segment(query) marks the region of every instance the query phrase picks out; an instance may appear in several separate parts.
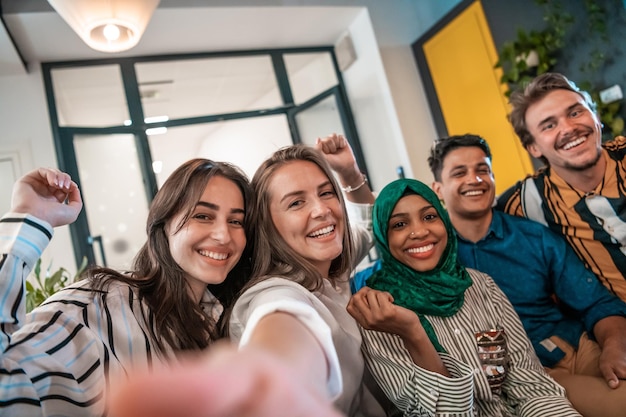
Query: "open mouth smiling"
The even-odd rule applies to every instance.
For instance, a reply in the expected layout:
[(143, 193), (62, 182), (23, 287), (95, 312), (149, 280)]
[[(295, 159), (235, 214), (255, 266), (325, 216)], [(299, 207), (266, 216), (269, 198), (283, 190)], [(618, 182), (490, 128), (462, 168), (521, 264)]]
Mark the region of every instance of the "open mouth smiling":
[(334, 232), (335, 228), (335, 225), (331, 225), (317, 230), (307, 235), (307, 237), (316, 238), (320, 238), (325, 237), (329, 235)]
[(466, 191), (463, 191), (461, 194), (464, 196), (477, 196), (482, 195), (486, 192), (483, 190), (470, 190)]
[(588, 137), (584, 136), (580, 136), (582, 137), (579, 137), (574, 140), (568, 142), (561, 146), (561, 149), (565, 150), (569, 150), (580, 145), (586, 141)]
[(230, 256), (228, 253), (218, 252), (209, 251), (203, 250), (199, 250), (198, 253), (203, 256), (206, 257), (216, 260), (226, 260)]
[(424, 253), (429, 251), (433, 249), (434, 248), (434, 244), (432, 243), (429, 244), (424, 246), (418, 247), (414, 247), (406, 249), (406, 252), (409, 253)]

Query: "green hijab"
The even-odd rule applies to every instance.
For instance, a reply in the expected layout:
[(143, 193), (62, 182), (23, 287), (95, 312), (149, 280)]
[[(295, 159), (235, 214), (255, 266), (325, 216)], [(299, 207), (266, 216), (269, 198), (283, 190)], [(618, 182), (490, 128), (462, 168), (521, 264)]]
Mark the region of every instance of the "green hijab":
[[(382, 260), (382, 267), (368, 279), (367, 285), (373, 289), (390, 292), (394, 299), (394, 303), (414, 311), (419, 317), (421, 323), (434, 346), (440, 353), (445, 351), (439, 343), (434, 330), (424, 315), (447, 317), (454, 315), (463, 305), (465, 290), (471, 286), (472, 282), (466, 270), (457, 262), (457, 241), (448, 214), (441, 204), (436, 194), (426, 185), (416, 180), (408, 179), (400, 179), (388, 184), (380, 193), (376, 199), (373, 211), (373, 227), (376, 244)], [(397, 203), (402, 197), (413, 194), (421, 196), (435, 208), (447, 231), (447, 245), (436, 267), (432, 270), (425, 272), (418, 272), (394, 258), (390, 251), (388, 243), (388, 222)]]

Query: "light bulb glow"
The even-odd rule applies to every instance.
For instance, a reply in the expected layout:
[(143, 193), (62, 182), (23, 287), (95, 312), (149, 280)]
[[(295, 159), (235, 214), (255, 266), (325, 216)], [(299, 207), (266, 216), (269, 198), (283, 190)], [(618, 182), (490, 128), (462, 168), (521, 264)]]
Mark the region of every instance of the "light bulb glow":
[(116, 41), (120, 36), (120, 30), (118, 26), (114, 24), (108, 24), (104, 27), (103, 32), (103, 34), (105, 38), (109, 41)]
[(119, 52), (127, 50), (135, 46), (143, 34), (152, 15), (161, 0), (47, 0), (57, 12), (88, 46), (98, 51), (105, 52)]

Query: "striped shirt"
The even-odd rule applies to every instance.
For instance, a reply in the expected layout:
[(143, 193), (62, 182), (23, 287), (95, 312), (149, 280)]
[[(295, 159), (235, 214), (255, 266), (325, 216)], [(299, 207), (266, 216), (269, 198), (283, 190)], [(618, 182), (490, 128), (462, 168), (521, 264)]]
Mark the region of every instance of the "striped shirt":
[[(0, 220), (0, 302), (2, 318), (0, 337), (0, 416), (106, 416), (105, 399), (110, 386), (132, 368), (146, 369), (164, 362), (174, 351), (158, 353), (152, 345), (149, 335), (149, 326), (144, 320), (142, 312), (147, 307), (141, 304), (133, 290), (127, 285), (114, 280), (106, 292), (97, 294), (91, 291), (87, 281), (81, 281), (60, 291), (31, 313), (25, 315), (24, 282), (33, 266), (52, 237), (53, 231), (50, 225), (31, 216), (9, 213)], [(207, 290), (203, 299), (203, 306), (217, 318), (223, 309)]]
[(547, 167), (519, 182), (498, 197), (498, 208), (510, 214), (526, 217), (543, 224), (564, 237), (587, 268), (591, 270), (610, 291), (626, 301), (626, 169), (624, 158), (626, 151), (626, 137), (619, 136), (613, 141), (604, 143), (602, 151), (606, 164), (603, 180), (592, 192), (582, 192), (569, 185), (551, 169)]
[[(544, 417), (553, 416), (580, 416), (565, 397), (565, 391), (547, 375), (536, 356), (519, 319), (506, 297), (489, 276), (475, 270), (467, 269), (474, 284), (466, 290), (464, 304), (456, 314), (450, 317), (425, 316), (433, 327), (439, 341), (447, 353), (439, 354), (450, 374), (449, 378), (416, 366), (398, 335), (362, 329), (364, 343), (363, 347), (368, 367), (376, 380), (388, 397), (404, 412), (404, 416), (477, 416), (481, 417), (528, 416)], [(481, 365), (477, 352), (476, 332), (499, 328), (505, 329), (509, 365), (506, 377), (501, 387), (502, 395), (494, 394)]]

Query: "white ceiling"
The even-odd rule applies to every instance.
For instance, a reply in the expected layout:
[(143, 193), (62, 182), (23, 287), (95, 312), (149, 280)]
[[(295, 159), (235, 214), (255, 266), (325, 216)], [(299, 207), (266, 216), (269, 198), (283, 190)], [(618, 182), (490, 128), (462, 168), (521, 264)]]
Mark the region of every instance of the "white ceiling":
[(45, 0), (0, 0), (4, 23), (18, 48), (14, 48), (5, 27), (0, 25), (0, 76), (26, 73), (17, 52), (21, 53), (28, 66), (40, 62), (92, 59), (114, 57), (173, 54), (214, 51), (331, 45), (336, 43), (356, 17), (366, 9), (370, 15), (379, 46), (407, 45), (413, 42), (460, 0), (161, 0), (139, 44), (131, 50), (115, 54), (108, 54), (92, 50), (86, 46)]

